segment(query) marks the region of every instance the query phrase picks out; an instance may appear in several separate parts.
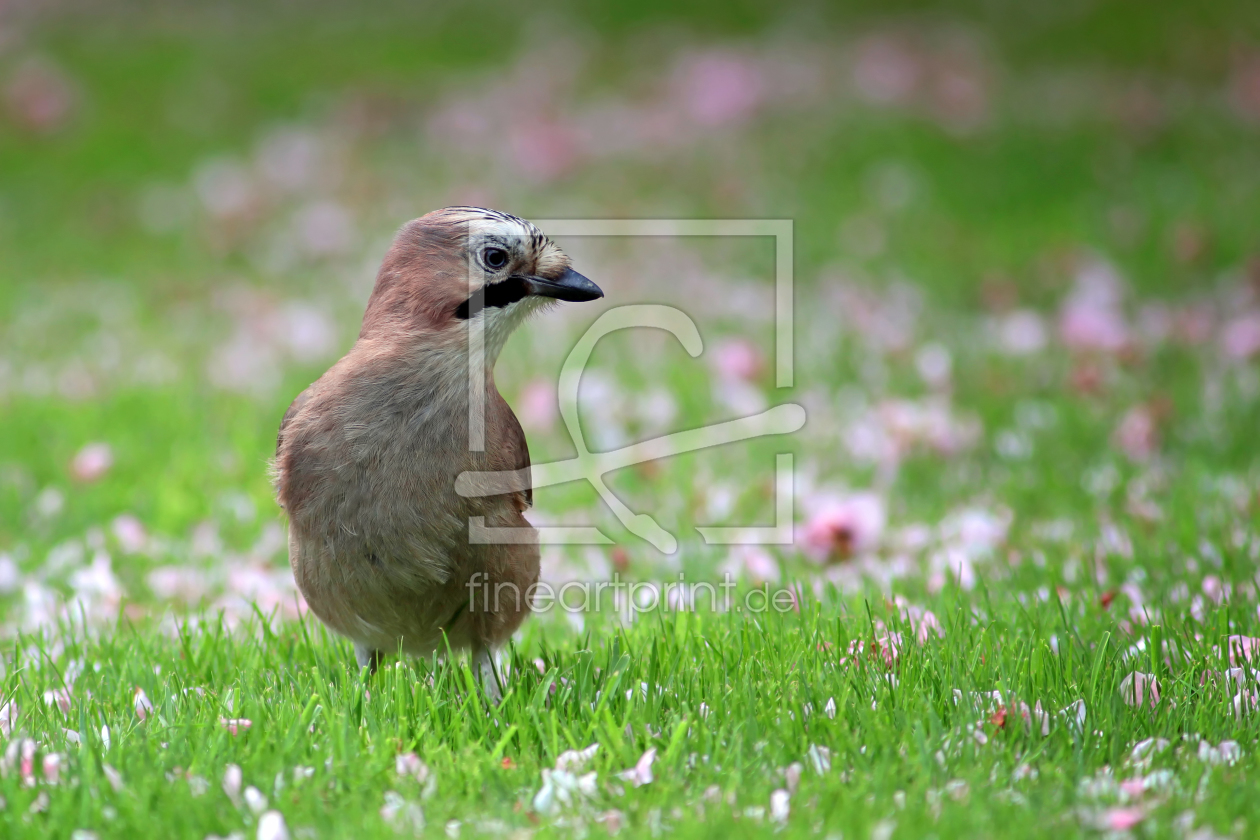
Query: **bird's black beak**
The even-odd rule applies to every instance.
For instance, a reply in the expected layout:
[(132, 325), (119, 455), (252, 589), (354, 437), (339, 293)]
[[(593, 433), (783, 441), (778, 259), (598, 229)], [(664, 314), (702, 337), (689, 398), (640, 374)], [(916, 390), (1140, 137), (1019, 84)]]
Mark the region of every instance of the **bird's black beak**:
[(528, 294), (572, 302), (583, 302), (602, 298), (604, 295), (601, 289), (589, 279), (570, 268), (567, 268), (559, 278), (552, 280), (534, 276), (525, 278)]

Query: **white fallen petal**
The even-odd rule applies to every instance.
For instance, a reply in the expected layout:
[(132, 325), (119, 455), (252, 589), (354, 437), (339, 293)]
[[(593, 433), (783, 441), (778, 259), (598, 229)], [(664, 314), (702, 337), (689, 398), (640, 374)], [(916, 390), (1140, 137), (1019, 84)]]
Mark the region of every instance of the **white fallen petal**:
[(569, 750), (562, 753), (556, 760), (555, 769), (570, 772), (575, 772), (582, 769), (595, 755), (598, 751), (599, 743), (595, 743), (582, 750)]
[(284, 818), (280, 812), (273, 810), (263, 814), (259, 820), (257, 834), (257, 840), (290, 840), (290, 835)]
[(1212, 746), (1209, 742), (1201, 740), (1197, 752), (1199, 760), (1209, 765), (1217, 765), (1222, 764), (1233, 765), (1241, 758), (1242, 752), (1240, 745), (1236, 742), (1231, 740), (1223, 741), (1217, 746)]
[(44, 703), (49, 706), (54, 706), (58, 708), (64, 716), (68, 715), (71, 708), (71, 696), (69, 691), (64, 688), (60, 688), (44, 692), (43, 697)]
[(0, 707), (0, 734), (3, 734), (5, 738), (9, 738), (13, 733), (14, 726), (18, 724), (18, 701), (14, 700), (10, 700)]
[(42, 762), (42, 774), (46, 783), (53, 785), (58, 785), (63, 761), (62, 757), (58, 754), (53, 753), (44, 755)]
[(1170, 746), (1170, 742), (1163, 738), (1148, 738), (1136, 743), (1130, 754), (1130, 760), (1136, 765), (1148, 765), (1153, 757), (1162, 752)]
[(264, 794), (257, 787), (250, 786), (245, 789), (243, 797), (246, 805), (255, 815), (259, 815), (267, 809), (268, 802)]
[(812, 744), (811, 744), (807, 752), (807, 759), (812, 769), (819, 775), (823, 775), (827, 773), (831, 770), (831, 762), (830, 749)]
[(234, 805), (239, 806), (243, 780), (243, 776), (241, 768), (235, 764), (230, 764), (226, 767), (222, 783), (222, 789)]
[(430, 770), (414, 751), (397, 755), (395, 762), (395, 772), (401, 777), (412, 777), (422, 784), (429, 778)]
[(775, 822), (784, 823), (787, 821), (790, 814), (790, 796), (787, 790), (780, 789), (775, 791), (771, 794), (770, 801), (770, 819)]
[(786, 768), (784, 772), (786, 784), (789, 794), (795, 794), (799, 785), (800, 779), (804, 768), (802, 764), (798, 762), (794, 762)]
[(1066, 707), (1058, 712), (1058, 716), (1062, 718), (1068, 723), (1073, 726), (1079, 731), (1083, 731), (1087, 715), (1087, 708), (1084, 700), (1079, 700), (1074, 703)]
[(532, 802), (533, 810), (539, 814), (546, 815), (554, 814), (558, 809), (556, 793), (549, 769), (543, 768), (542, 773), (542, 787), (535, 795)]
[(1249, 692), (1244, 689), (1235, 695), (1232, 702), (1235, 718), (1240, 719), (1254, 711), (1260, 706), (1260, 696), (1255, 692)]
[(1040, 723), (1040, 734), (1044, 737), (1049, 735), (1051, 723), (1051, 716), (1043, 707), (1041, 701), (1036, 701), (1032, 714), (1032, 723)]
[(597, 773), (593, 771), (577, 778), (577, 791), (588, 798), (592, 798), (596, 796), (598, 792), (597, 783)]
[(418, 803), (408, 801), (395, 791), (387, 791), (384, 796), (385, 802), (380, 811), (381, 818), (398, 832), (408, 831), (412, 834), (418, 836), (425, 826), (425, 820), (422, 809)]

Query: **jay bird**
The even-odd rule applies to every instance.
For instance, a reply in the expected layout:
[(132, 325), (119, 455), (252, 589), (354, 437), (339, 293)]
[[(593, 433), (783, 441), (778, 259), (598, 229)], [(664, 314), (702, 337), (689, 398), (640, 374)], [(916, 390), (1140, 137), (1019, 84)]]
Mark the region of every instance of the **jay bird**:
[[(532, 504), (527, 443), (519, 422), (494, 385), (493, 364), (512, 330), (528, 316), (556, 301), (590, 301), (604, 296), (600, 288), (570, 267), (570, 258), (531, 223), (505, 213), (474, 207), (446, 207), (407, 223), (397, 235), (380, 268), (358, 339), (349, 352), (292, 402), (281, 423), (272, 473), (278, 501), (290, 520), (290, 560), (296, 583), (312, 611), (328, 628), (352, 640), (358, 665), (375, 670), (382, 654), (396, 650), (423, 657), (446, 647), (471, 650), (483, 678), (493, 678), (492, 651), (508, 639), (530, 612), (528, 592), (539, 576), (537, 533), (522, 514)], [(522, 486), (505, 495), (464, 498), (455, 492), (456, 477), (467, 471), (511, 471), (527, 477)], [(482, 544), (470, 538), (470, 519), (482, 516), (485, 527), (521, 529), (508, 544)], [(484, 448), (470, 446), (470, 402), (484, 406)], [(470, 350), (484, 353), (484, 382), (470, 374)], [(498, 695), (497, 681), (486, 679), (486, 690)]]

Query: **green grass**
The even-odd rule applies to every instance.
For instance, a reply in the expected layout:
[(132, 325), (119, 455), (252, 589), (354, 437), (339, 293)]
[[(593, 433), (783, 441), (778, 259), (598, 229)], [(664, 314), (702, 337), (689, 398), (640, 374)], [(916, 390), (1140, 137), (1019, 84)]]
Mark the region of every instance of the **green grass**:
[[(483, 16), (381, 5), (374, 16), (328, 7), (218, 5), (215, 12), (103, 6), (37, 19), (0, 56), (0, 88), (28, 56), (49, 59), (71, 80), (78, 105), (59, 132), (33, 135), (0, 108), (0, 572), (0, 671), (0, 705), (19, 710), (0, 765), (0, 837), (255, 836), (258, 814), (222, 788), (230, 764), (283, 815), (292, 837), (585, 836), (802, 835), (847, 838), (1097, 836), (1128, 807), (1139, 837), (1255, 837), (1260, 711), (1237, 715), (1221, 639), (1259, 636), (1258, 359), (1226, 361), (1216, 343), (1227, 321), (1256, 304), (1260, 167), (1255, 127), (1226, 104), (1230, 74), (1259, 38), (1253, 6), (1230, 2), (1192, 11), (1177, 4), (862, 4), (786, 14), (755, 4), (641, 3), (593, 11), (561, 3), (537, 19), (505, 6)], [(288, 567), (266, 469), (285, 406), (351, 342), (383, 243), (403, 220), (474, 191), (523, 216), (793, 218), (797, 293), (796, 387), (775, 391), (768, 372), (749, 385), (769, 403), (801, 402), (811, 418), (801, 434), (648, 464), (608, 476), (618, 496), (680, 537), (680, 554), (665, 557), (628, 533), (583, 483), (539, 490), (540, 515), (600, 526), (618, 548), (548, 552), (551, 579), (716, 580), (731, 555), (698, 539), (695, 525), (771, 522), (773, 454), (793, 452), (803, 505), (830, 490), (873, 490), (887, 503), (888, 529), (872, 555), (818, 566), (791, 545), (770, 552), (799, 609), (739, 610), (757, 583), (746, 574), (732, 610), (536, 616), (511, 643), (504, 700), (489, 703), (462, 661), (408, 661), (360, 675), (347, 643), (271, 601)], [(722, 341), (743, 337), (769, 347), (771, 326), (757, 307), (732, 308), (743, 292), (769, 300), (767, 243), (567, 242), (612, 302), (679, 305), (696, 320), (707, 347), (701, 360), (640, 330), (607, 337), (588, 371), (608, 387), (583, 403), (584, 431), (635, 439), (733, 417), (707, 361)], [(511, 96), (555, 88), (539, 114), (591, 116), (608, 96), (632, 104), (667, 97), (675, 60), (708, 47), (830, 57), (822, 96), (685, 138), (682, 146), (589, 157), (548, 182), (514, 173), (495, 140), (444, 146), (425, 126), (454, 97), (510, 109)], [(184, 189), (207, 158), (248, 159), (276, 125), (293, 124), (338, 150), (339, 181), (267, 200), (258, 217), (232, 228), (195, 209), (169, 233), (145, 230), (138, 209), (155, 183)], [(870, 34), (904, 34), (921, 51), (974, 48), (986, 72), (988, 118), (969, 132), (944, 126), (922, 102), (878, 107), (853, 96), (848, 59)], [(1129, 326), (1206, 312), (1211, 329), (1200, 341), (1140, 336), (1126, 353), (1072, 352), (1055, 337), (1055, 318), (1081, 264), (1103, 258), (1121, 274)], [(946, 405), (951, 417), (978, 421), (978, 440), (949, 454), (918, 443), (892, 467), (851, 448), (849, 433), (897, 400)], [(569, 348), (599, 310), (570, 306), (514, 336), (495, 377), (520, 410), (532, 384), (554, 382)], [(276, 259), (294, 214), (313, 199), (335, 199), (355, 222), (346, 254)], [(975, 587), (949, 581), (950, 524), (968, 509), (1011, 524), (1003, 537), (973, 552)], [(597, 744), (588, 791), (553, 809), (539, 793), (561, 754)], [(1016, 356), (995, 347), (992, 325), (1014, 306), (1039, 312), (1050, 335), (1045, 350)], [(295, 302), (326, 318), (329, 347), (308, 357), (285, 347), (278, 322)], [(275, 375), (242, 392), (220, 385), (221, 354), (243, 335)], [(1120, 419), (1140, 405), (1159, 407), (1154, 452), (1132, 459), (1114, 441)], [(534, 463), (573, 455), (560, 426), (526, 423)], [(74, 454), (95, 441), (109, 443), (114, 465), (95, 482), (71, 477)], [(1133, 671), (1158, 674), (1161, 700), (1152, 708), (1128, 705), (1119, 686)], [(933, 389), (915, 361), (929, 344), (948, 349), (949, 386)], [(162, 597), (157, 572), (198, 574), (191, 597)], [(918, 643), (901, 605), (936, 615), (942, 631)], [(92, 590), (93, 557), (107, 557), (123, 596)], [(133, 552), (113, 529), (119, 516), (135, 517), (150, 539)], [(619, 776), (652, 749), (652, 782), (637, 787)], [(1153, 124), (1125, 117), (1133, 94), (1159, 104)], [(1152, 737), (1170, 742), (1145, 765), (1132, 759), (1133, 746)], [(425, 782), (395, 772), (410, 752), (429, 768)], [(864, 250), (851, 231), (876, 227), (884, 247)], [(789, 789), (790, 816), (777, 823), (770, 801)], [(910, 185), (900, 202), (880, 193), (889, 179)], [(889, 631), (903, 634), (895, 663), (883, 657)], [(1221, 742), (1238, 744), (1233, 761), (1212, 763)], [(60, 757), (57, 784), (40, 767), (48, 755)], [(69, 687), (68, 712), (43, 697)], [(137, 689), (153, 707), (139, 719)]]
[[(292, 827), (322, 836), (395, 836), (379, 814), (387, 789), (421, 805), (431, 833), (456, 820), (471, 835), (538, 828), (533, 802), (542, 770), (567, 751), (600, 744), (586, 771), (599, 773), (594, 793), (558, 811), (569, 828), (615, 809), (629, 831), (765, 833), (770, 796), (799, 765), (789, 824), (796, 832), (864, 836), (887, 820), (906, 836), (1073, 836), (1118, 795), (1106, 786), (1134, 774), (1129, 753), (1144, 738), (1170, 739), (1150, 767), (1173, 771), (1150, 808), (1162, 834), (1185, 812), (1221, 834), (1252, 818), (1254, 721), (1236, 719), (1228, 695), (1201, 676), (1222, 666), (1212, 640), (1227, 620), (1224, 610), (1159, 629), (1177, 665), (1163, 670), (1160, 706), (1137, 710), (1124, 702), (1118, 685), (1131, 668), (1149, 668), (1149, 656), (1127, 652), (1109, 613), (1090, 600), (988, 607), (996, 592), (974, 600), (949, 597), (932, 604), (943, 618), (944, 638), (906, 649), (891, 674), (878, 656), (843, 652), (872, 645), (874, 617), (899, 627), (881, 604), (811, 603), (790, 614), (644, 614), (632, 628), (596, 621), (583, 637), (535, 624), (511, 651), (508, 690), (500, 704), (489, 703), (466, 667), (407, 661), (361, 677), (348, 666), (351, 651), (309, 623), (231, 633), (211, 620), (165, 635), (126, 626), (97, 641), (70, 640), (59, 660), (84, 663), (67, 716), (39, 699), (64, 678), (35, 639), (13, 663), (5, 691), (28, 709), (26, 728), (65, 758), (62, 773), (78, 786), (55, 791), (46, 815), (21, 817), (45, 788), (25, 789), (12, 771), (2, 784), (10, 836), (63, 836), (86, 825), (113, 837), (153, 832), (182, 837), (250, 829), (256, 818), (220, 788), (226, 766), (235, 763)], [(1046, 736), (1011, 715), (1002, 723), (979, 693), (997, 690), (1014, 705), (1039, 703), (1052, 719)], [(1238, 764), (1214, 766), (1199, 759), (1199, 743), (1242, 742)], [(648, 749), (656, 750), (652, 783), (637, 788), (616, 778)], [(431, 772), (431, 789), (395, 772), (396, 756), (414, 750)], [(134, 689), (143, 688), (154, 706), (146, 721), (136, 719)], [(1085, 729), (1059, 710), (1085, 701)], [(253, 726), (232, 736), (220, 721), (248, 717)], [(818, 773), (818, 746), (829, 751), (830, 768)], [(116, 791), (104, 776), (107, 765), (123, 777)], [(67, 745), (62, 727), (79, 731), (81, 745)], [(314, 768), (311, 777), (293, 781), (296, 767)], [(210, 782), (199, 795), (187, 776)]]

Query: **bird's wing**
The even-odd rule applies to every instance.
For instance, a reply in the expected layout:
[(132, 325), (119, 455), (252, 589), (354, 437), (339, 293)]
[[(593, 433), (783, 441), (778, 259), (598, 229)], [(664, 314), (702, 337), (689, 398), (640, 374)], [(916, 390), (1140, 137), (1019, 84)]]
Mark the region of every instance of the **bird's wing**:
[(506, 425), (508, 442), (514, 458), (513, 468), (520, 472), (524, 472), (527, 480), (524, 494), (527, 507), (533, 507), (533, 496), (532, 479), (530, 475), (531, 463), (526, 436), (519, 422), (513, 413), (509, 410), (507, 415), (509, 419)]

